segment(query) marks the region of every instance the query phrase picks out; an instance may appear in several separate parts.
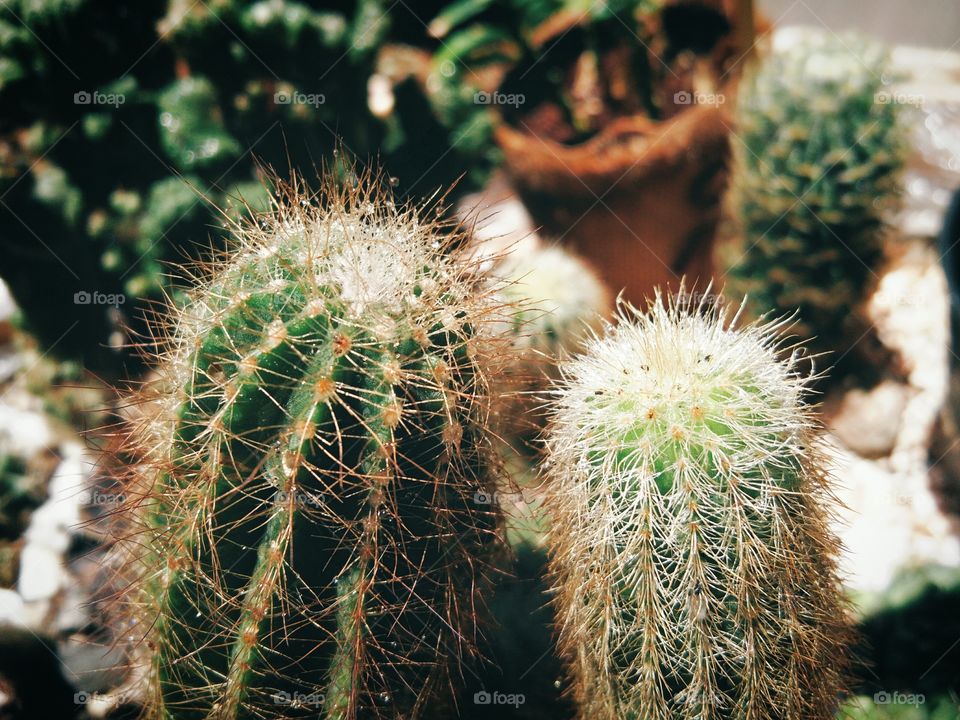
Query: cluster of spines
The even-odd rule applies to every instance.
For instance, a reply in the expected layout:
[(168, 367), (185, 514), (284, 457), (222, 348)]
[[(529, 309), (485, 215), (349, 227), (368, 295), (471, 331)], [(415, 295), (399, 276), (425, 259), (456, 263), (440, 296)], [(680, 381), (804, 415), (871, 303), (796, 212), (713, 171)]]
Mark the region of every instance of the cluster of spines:
[(564, 367), (564, 378), (558, 386), (547, 438), (554, 576), (561, 641), (582, 719), (832, 718), (844, 679), (848, 622), (835, 565), (837, 544), (828, 527), (830, 498), (825, 471), (814, 446), (815, 422), (802, 401), (805, 381), (789, 361), (778, 361), (781, 325), (753, 325), (736, 330), (721, 310), (670, 303), (658, 296), (645, 315), (625, 306), (616, 324)]
[(441, 229), (414, 211), (395, 207), (371, 179), (349, 192), (332, 189), (317, 201), (295, 190), (257, 225), (237, 225), (230, 259), (216, 263), (184, 308), (172, 312), (170, 347), (161, 353), (160, 378), (150, 390), (151, 409), (134, 435), (135, 449), (146, 455), (144, 491), (130, 511), (142, 527), (123, 546), (147, 548), (137, 556), (138, 578), (130, 596), (146, 637), (150, 666), (149, 715), (156, 718), (323, 717), (414, 717), (450, 689), (460, 671), (452, 664), (473, 650), (486, 568), (499, 533), (496, 512), (474, 502), (475, 492), (491, 490), (483, 332), (487, 304), (477, 297)]

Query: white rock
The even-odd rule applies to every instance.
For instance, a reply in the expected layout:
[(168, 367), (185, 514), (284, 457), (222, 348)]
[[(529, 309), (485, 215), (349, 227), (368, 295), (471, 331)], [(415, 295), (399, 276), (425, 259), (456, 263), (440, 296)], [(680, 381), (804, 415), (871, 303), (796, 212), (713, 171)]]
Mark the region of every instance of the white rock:
[(63, 585), (65, 574), (60, 553), (44, 545), (36, 543), (30, 543), (24, 547), (21, 556), (20, 572), (17, 587), (19, 593), (26, 603), (48, 599), (55, 595)]
[(23, 457), (31, 457), (52, 444), (54, 439), (52, 431), (46, 419), (41, 413), (22, 409), (6, 404), (0, 404), (0, 447), (10, 453)]
[(89, 492), (86, 488), (87, 478), (87, 462), (84, 456), (82, 447), (75, 443), (65, 443), (61, 448), (64, 458), (54, 472), (49, 483), (47, 501), (34, 511), (24, 536), (29, 544), (37, 544), (63, 554), (69, 544), (71, 535), (81, 521), (81, 507), (89, 498)]
[(55, 503), (61, 508), (63, 520), (73, 526), (81, 520), (81, 506), (89, 500), (89, 493), (87, 486), (88, 471), (91, 466), (90, 462), (84, 455), (82, 446), (72, 443), (65, 443), (60, 447), (64, 458), (51, 477), (48, 493), (49, 497), (48, 502)]
[(910, 388), (892, 381), (886, 381), (868, 391), (853, 389), (844, 396), (840, 409), (830, 420), (830, 428), (842, 444), (862, 457), (877, 458), (889, 455), (895, 447), (902, 422), (901, 418), (911, 393)]
[(841, 567), (848, 588), (860, 591), (880, 591), (887, 587), (899, 569), (908, 565), (932, 563), (960, 567), (960, 541), (953, 533), (948, 519), (939, 512), (925, 474), (904, 475), (887, 471), (879, 463), (858, 458), (847, 452), (838, 457), (835, 472), (838, 482), (835, 489), (845, 508), (840, 511), (836, 527), (844, 546)]
[(5, 624), (20, 625), (24, 624), (24, 605), (23, 600), (17, 592), (9, 589), (0, 589), (0, 624)]
[[(928, 454), (932, 430), (947, 393), (949, 374), (948, 349), (948, 302), (944, 276), (937, 257), (926, 241), (902, 241), (893, 266), (881, 278), (878, 289), (870, 303), (870, 313), (882, 341), (899, 352), (908, 373), (909, 394), (899, 413), (899, 426), (890, 456), (880, 462), (859, 458), (847, 451), (837, 452), (835, 472), (839, 497), (849, 508), (843, 511), (836, 529), (845, 547), (843, 565), (850, 588), (869, 591), (883, 590), (901, 567), (912, 565), (939, 564), (960, 568), (960, 539), (955, 533), (954, 519), (942, 513), (930, 483)], [(868, 415), (873, 411), (862, 402), (859, 414), (864, 428), (876, 421)], [(857, 421), (851, 417), (850, 424), (855, 431)]]
[(70, 524), (65, 522), (67, 514), (59, 504), (47, 502), (35, 510), (31, 516), (30, 523), (23, 536), (27, 543), (27, 547), (35, 546), (44, 548), (58, 554), (63, 554), (70, 545)]

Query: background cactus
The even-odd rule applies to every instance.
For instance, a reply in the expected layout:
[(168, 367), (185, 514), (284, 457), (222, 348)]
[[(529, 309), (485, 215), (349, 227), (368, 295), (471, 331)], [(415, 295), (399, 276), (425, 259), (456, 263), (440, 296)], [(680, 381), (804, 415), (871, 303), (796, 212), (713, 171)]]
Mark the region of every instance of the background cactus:
[(292, 189), (271, 214), (234, 228), (236, 246), (171, 318), (172, 333), (145, 421), (134, 435), (133, 449), (148, 454), (147, 491), (131, 511), (144, 528), (132, 537), (145, 549), (133, 597), (150, 657), (149, 716), (157, 718), (418, 717), (457, 683), (456, 661), (472, 649), (487, 562), (499, 534), (496, 511), (473, 501), (476, 492), (492, 492), (484, 416), (487, 404), (484, 350), (476, 327), (485, 320), (485, 303), (473, 294), (463, 264), (448, 253), (450, 239), (420, 213), (396, 206), (376, 185), (341, 193), (330, 184), (316, 203)]
[(551, 506), (555, 528), (552, 567), (556, 575), (561, 636), (582, 718), (804, 718), (832, 718), (843, 683), (848, 622), (835, 567), (836, 541), (828, 529), (828, 479), (814, 448), (814, 419), (802, 403), (805, 381), (790, 363), (776, 360), (782, 325), (727, 326), (722, 311), (671, 304), (659, 296), (645, 316), (628, 305), (604, 338), (593, 340), (583, 354), (566, 364), (552, 412), (547, 442)]
[(548, 359), (553, 361), (578, 350), (592, 330), (598, 330), (614, 308), (610, 292), (586, 263), (560, 246), (545, 246), (506, 255), (492, 270), (493, 282), (509, 311), (508, 327), (503, 332), (509, 337), (517, 360), (537, 364), (543, 371), (552, 372), (552, 363), (542, 361)]
[(493, 326), (500, 336), (509, 342), (511, 352), (501, 375), (503, 387), (497, 394), (496, 410), (501, 426), (500, 430), (510, 441), (529, 440), (532, 432), (543, 428), (542, 398), (538, 396), (556, 376), (557, 360), (578, 351), (591, 331), (597, 330), (612, 311), (612, 295), (588, 265), (560, 246), (536, 246), (529, 248), (517, 248), (506, 255), (491, 268), (488, 284), (501, 300), (505, 309), (499, 321)]
[(798, 311), (797, 333), (806, 339), (817, 338), (809, 347), (815, 351), (844, 351), (864, 334), (852, 310), (866, 299), (881, 258), (885, 216), (897, 206), (899, 171), (904, 163), (905, 135), (899, 120), (899, 109), (883, 80), (888, 63), (882, 46), (854, 35), (805, 37), (787, 51), (772, 53), (741, 87), (737, 102), (735, 138), (732, 142), (734, 161), (730, 206), (738, 242), (727, 249), (728, 278), (726, 288), (733, 298), (748, 294), (752, 311), (758, 314), (772, 310), (785, 314)]

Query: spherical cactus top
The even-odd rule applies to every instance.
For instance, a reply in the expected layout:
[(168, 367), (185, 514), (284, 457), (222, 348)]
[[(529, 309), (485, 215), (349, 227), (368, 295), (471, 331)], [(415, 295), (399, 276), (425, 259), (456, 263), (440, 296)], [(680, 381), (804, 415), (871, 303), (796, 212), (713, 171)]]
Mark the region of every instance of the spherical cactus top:
[(499, 292), (510, 310), (510, 333), (514, 348), (521, 352), (533, 350), (554, 358), (563, 353), (570, 353), (579, 348), (591, 329), (598, 329), (613, 307), (609, 291), (586, 263), (559, 246), (546, 246), (508, 254), (492, 271), (500, 288)]
[[(666, 492), (679, 472), (714, 471), (713, 463), (701, 464), (707, 455), (723, 467), (745, 470), (775, 459), (778, 468), (785, 457), (807, 442), (804, 435), (811, 425), (800, 402), (806, 381), (789, 364), (777, 361), (778, 337), (770, 326), (728, 327), (716, 311), (693, 312), (659, 300), (644, 314), (628, 306), (622, 309), (619, 325), (590, 343), (589, 351), (565, 364), (563, 386), (553, 416), (553, 451), (618, 483), (655, 482)], [(624, 475), (607, 475), (611, 466)]]
[[(282, 294), (285, 288), (307, 294), (305, 298), (293, 297), (290, 301), (318, 307), (332, 298), (345, 304), (344, 312), (359, 320), (371, 320), (380, 341), (397, 330), (396, 321), (416, 315), (443, 315), (442, 309), (466, 301), (472, 294), (463, 261), (453, 259), (449, 253), (452, 237), (437, 232), (438, 224), (423, 220), (424, 212), (398, 207), (391, 201), (384, 201), (376, 181), (368, 178), (358, 188), (343, 191), (328, 183), (319, 198), (297, 197), (298, 189), (289, 190), (295, 202), (277, 202), (272, 211), (261, 217), (260, 224), (236, 223), (228, 262), (217, 264), (208, 290), (206, 286), (182, 312), (184, 322), (200, 321), (199, 333), (218, 323), (225, 307), (242, 302), (251, 292), (266, 290)], [(181, 327), (180, 335), (191, 335), (189, 328)]]

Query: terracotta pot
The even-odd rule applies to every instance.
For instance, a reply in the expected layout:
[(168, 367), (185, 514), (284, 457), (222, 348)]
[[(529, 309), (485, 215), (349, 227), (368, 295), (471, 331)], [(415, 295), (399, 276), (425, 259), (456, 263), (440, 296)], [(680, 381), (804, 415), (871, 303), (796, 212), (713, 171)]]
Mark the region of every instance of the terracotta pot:
[(527, 127), (499, 126), (495, 138), (504, 152), (506, 170), (534, 220), (548, 238), (555, 238), (585, 257), (600, 273), (615, 293), (623, 289), (625, 298), (638, 305), (658, 286), (677, 286), (682, 275), (702, 288), (712, 277), (712, 248), (726, 182), (729, 119), (725, 117), (725, 105), (694, 105), (668, 120), (656, 123), (640, 116), (617, 119), (584, 143), (569, 146), (530, 131)]

